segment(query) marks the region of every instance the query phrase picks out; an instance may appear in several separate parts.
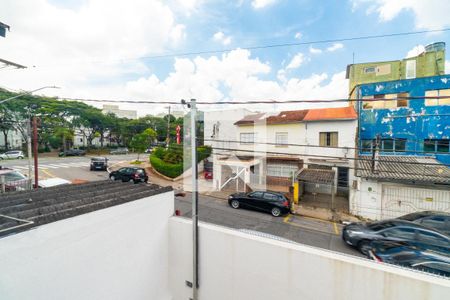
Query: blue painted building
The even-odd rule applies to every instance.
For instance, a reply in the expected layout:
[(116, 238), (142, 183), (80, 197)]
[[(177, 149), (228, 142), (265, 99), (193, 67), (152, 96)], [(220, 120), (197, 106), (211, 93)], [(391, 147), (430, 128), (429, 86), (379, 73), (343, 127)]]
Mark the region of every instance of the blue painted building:
[[(420, 97), (413, 100), (399, 99), (380, 101), (363, 101), (357, 103), (359, 123), (358, 130), (360, 153), (367, 154), (372, 151), (373, 141), (378, 135), (381, 137), (380, 154), (387, 155), (415, 155), (432, 156), (444, 164), (450, 164), (450, 98), (446, 99), (431, 98), (438, 96), (450, 96), (450, 75), (428, 77), (364, 84), (357, 86), (357, 98), (370, 99), (384, 98), (391, 99), (405, 97)], [(428, 98), (419, 98), (424, 96)]]

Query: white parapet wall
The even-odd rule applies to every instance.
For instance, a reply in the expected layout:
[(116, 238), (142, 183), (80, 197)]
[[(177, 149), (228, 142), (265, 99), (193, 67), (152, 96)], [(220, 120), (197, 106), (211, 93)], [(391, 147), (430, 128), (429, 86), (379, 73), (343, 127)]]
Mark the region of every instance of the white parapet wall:
[(48, 224), (17, 234), (0, 238), (0, 299), (16, 300), (85, 299), (145, 299), (166, 300), (171, 299), (168, 282), (168, 254), (169, 218), (173, 215), (174, 195), (171, 191)]
[[(199, 235), (199, 300), (247, 300), (251, 299), (264, 300), (285, 300), (289, 299), (302, 300), (333, 300), (337, 299), (348, 300), (372, 299), (395, 300), (405, 299), (410, 300), (434, 299), (438, 300), (447, 299), (450, 294), (450, 280), (418, 272), (339, 254), (315, 248), (253, 235), (217, 226), (201, 223)], [(192, 289), (186, 285), (186, 281), (192, 281), (192, 228), (190, 220), (172, 216), (170, 223), (169, 255), (170, 259), (169, 272), (170, 289), (174, 300), (185, 300), (191, 297)]]

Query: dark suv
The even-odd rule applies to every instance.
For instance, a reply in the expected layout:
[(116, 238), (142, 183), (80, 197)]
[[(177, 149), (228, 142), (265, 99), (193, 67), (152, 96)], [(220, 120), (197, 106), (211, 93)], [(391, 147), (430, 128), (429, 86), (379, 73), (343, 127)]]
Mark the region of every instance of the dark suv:
[(290, 213), (290, 202), (286, 196), (283, 193), (270, 191), (255, 191), (248, 193), (236, 193), (229, 196), (228, 201), (229, 205), (234, 209), (241, 208), (247, 208), (271, 213), (275, 217)]
[(136, 183), (143, 182), (148, 182), (148, 177), (145, 170), (146, 169), (134, 167), (124, 167), (112, 172), (111, 172), (109, 176), (110, 180), (121, 180), (124, 182), (128, 182), (132, 180)]
[(104, 157), (93, 157), (92, 159), (91, 157), (90, 169), (91, 171), (96, 170), (102, 170), (106, 171), (108, 166), (107, 161), (108, 163), (108, 159)]

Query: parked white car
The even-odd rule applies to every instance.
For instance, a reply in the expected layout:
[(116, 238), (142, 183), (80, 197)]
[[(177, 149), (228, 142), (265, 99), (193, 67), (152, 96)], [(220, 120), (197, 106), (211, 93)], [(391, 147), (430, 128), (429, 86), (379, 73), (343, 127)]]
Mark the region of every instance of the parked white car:
[(24, 154), (23, 152), (18, 150), (13, 150), (15, 151), (8, 151), (4, 153), (0, 154), (0, 158), (1, 160), (6, 159), (22, 159), (24, 158)]

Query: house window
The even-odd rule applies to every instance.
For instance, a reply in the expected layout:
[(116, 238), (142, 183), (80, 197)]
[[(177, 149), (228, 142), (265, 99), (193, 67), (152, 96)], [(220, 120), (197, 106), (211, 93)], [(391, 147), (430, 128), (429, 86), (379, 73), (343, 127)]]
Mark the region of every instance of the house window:
[(450, 152), (450, 140), (448, 139), (428, 139), (424, 140), (424, 151), (427, 152), (447, 153)]
[[(428, 98), (426, 99), (425, 100), (425, 105), (428, 106), (448, 105), (450, 105), (450, 98)], [(430, 90), (425, 92), (425, 97), (433, 97), (446, 96), (450, 96), (450, 89), (443, 89), (439, 90)]]
[(319, 135), (319, 145), (325, 147), (337, 147), (338, 145), (338, 132), (320, 132)]
[(241, 133), (240, 136), (240, 143), (243, 144), (251, 144), (255, 142), (255, 133)]
[(376, 71), (376, 67), (365, 67), (364, 69), (364, 73), (368, 74), (375, 73)]
[[(402, 139), (396, 138), (394, 139), (390, 138), (388, 139), (381, 139), (379, 147), (379, 151), (382, 152), (405, 152), (406, 148), (406, 139)], [(371, 139), (373, 140), (362, 140), (361, 143), (361, 148), (362, 152), (371, 152), (375, 145), (375, 139)]]
[(288, 141), (288, 133), (286, 132), (277, 132), (275, 136), (276, 144), (277, 147), (287, 147)]
[(411, 79), (416, 77), (416, 60), (410, 60), (406, 61), (406, 71), (405, 78), (407, 79)]
[[(380, 94), (361, 97), (364, 99), (370, 100), (373, 99), (386, 99), (386, 101), (363, 101), (363, 109), (389, 109), (401, 107), (408, 107), (408, 101), (409, 93), (399, 93), (397, 94)], [(388, 100), (392, 98), (394, 100)]]
[(267, 176), (280, 177), (284, 177), (288, 178), (292, 177), (294, 173), (298, 171), (298, 167), (297, 165), (279, 164), (268, 164), (267, 167)]

